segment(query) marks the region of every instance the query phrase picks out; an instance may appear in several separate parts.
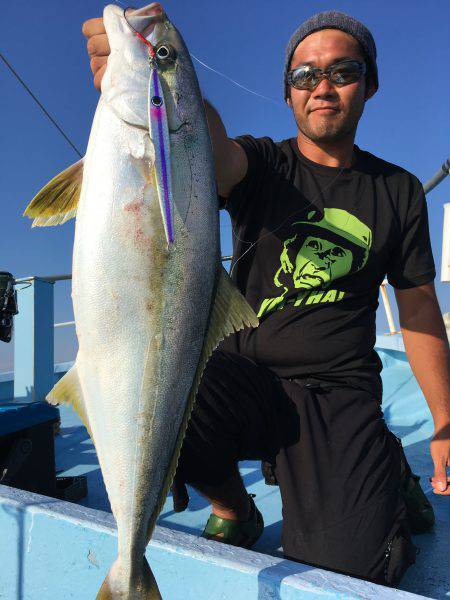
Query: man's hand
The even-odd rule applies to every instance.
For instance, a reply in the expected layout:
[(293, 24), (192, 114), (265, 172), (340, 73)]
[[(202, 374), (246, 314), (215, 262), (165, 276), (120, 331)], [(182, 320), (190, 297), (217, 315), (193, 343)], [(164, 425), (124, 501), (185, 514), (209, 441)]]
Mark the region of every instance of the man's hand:
[(90, 57), (90, 63), (91, 69), (94, 75), (94, 85), (99, 91), (101, 87), (101, 81), (106, 70), (107, 60), (110, 53), (110, 48), (108, 39), (103, 22), (103, 18), (93, 18), (84, 22), (82, 28), (83, 35), (87, 38), (87, 50)]
[(430, 451), (434, 465), (434, 476), (430, 480), (435, 494), (450, 496), (450, 477), (447, 476), (446, 467), (450, 467), (450, 423), (435, 432), (430, 444)]
[(406, 353), (412, 369), (428, 403), (434, 422), (435, 432), (430, 444), (430, 451), (434, 466), (434, 473), (430, 480), (435, 494), (450, 496), (450, 479), (445, 472), (450, 464), (450, 356), (447, 335), (440, 308), (435, 293), (434, 285), (430, 283), (410, 289), (395, 290), (399, 311), (400, 321)]

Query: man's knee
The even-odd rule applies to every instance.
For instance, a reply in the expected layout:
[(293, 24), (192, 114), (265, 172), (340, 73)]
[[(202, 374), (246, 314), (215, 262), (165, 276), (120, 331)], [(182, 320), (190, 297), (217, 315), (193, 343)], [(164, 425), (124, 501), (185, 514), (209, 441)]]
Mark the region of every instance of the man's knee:
[[(414, 563), (417, 550), (411, 540), (406, 519), (406, 512), (402, 500), (393, 494), (391, 498), (381, 498), (380, 502), (345, 520), (335, 526), (306, 533), (292, 531), (289, 527), (289, 518), (285, 520), (283, 527), (283, 548), (286, 557), (295, 560), (380, 584), (396, 587), (409, 567)], [(397, 509), (393, 508), (389, 519), (388, 511), (393, 502), (397, 502)]]
[[(259, 441), (264, 438), (264, 424), (268, 419), (262, 407), (268, 404), (267, 399), (260, 398), (262, 392), (261, 369), (251, 361), (242, 356), (222, 351), (216, 351), (207, 365), (198, 392), (182, 448), (179, 463), (179, 476), (190, 483), (218, 484), (230, 477), (236, 470), (237, 461), (247, 458), (246, 453), (260, 455)], [(265, 388), (266, 393), (270, 393), (270, 389)]]

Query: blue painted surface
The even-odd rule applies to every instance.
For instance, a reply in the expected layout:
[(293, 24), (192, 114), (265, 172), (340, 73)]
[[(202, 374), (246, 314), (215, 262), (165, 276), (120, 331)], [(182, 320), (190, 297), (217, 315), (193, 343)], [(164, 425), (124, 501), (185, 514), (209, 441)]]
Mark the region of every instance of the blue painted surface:
[(405, 351), (402, 335), (398, 334), (377, 334), (376, 339), (376, 348), (380, 350), (396, 350), (402, 353), (406, 352)]
[(13, 398), (14, 394), (14, 375), (12, 372), (0, 373), (0, 403), (5, 401), (9, 401)]
[(14, 351), (14, 397), (18, 400), (44, 401), (53, 384), (54, 358), (53, 333), (54, 313), (53, 284), (36, 278), (27, 283), (21, 285), (19, 313), (15, 318)]
[[(112, 516), (106, 513), (0, 486), (0, 529), (8, 544), (0, 544), (0, 598), (23, 600), (59, 600), (64, 599), (93, 600), (116, 555), (116, 534)], [(361, 598), (377, 600), (413, 600), (416, 596), (297, 563), (201, 539), (188, 534), (157, 527), (146, 553), (164, 600), (295, 600), (321, 598), (351, 600)]]

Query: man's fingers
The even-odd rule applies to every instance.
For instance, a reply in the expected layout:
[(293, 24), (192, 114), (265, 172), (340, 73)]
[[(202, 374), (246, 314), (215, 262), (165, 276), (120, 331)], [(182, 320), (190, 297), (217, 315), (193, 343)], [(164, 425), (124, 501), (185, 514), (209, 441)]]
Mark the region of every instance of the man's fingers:
[(90, 63), (91, 69), (94, 75), (94, 85), (96, 89), (101, 90), (101, 82), (106, 69), (107, 59), (110, 53), (110, 47), (103, 20), (103, 18), (95, 18), (87, 20), (83, 23), (82, 30), (83, 35), (87, 38), (87, 50), (90, 57)]
[(441, 491), (437, 486), (438, 485), (433, 485), (433, 493), (437, 495), (448, 496), (450, 496), (450, 485), (448, 485), (445, 491)]
[(432, 479), (435, 484), (435, 489), (442, 492), (446, 491), (448, 483), (448, 479), (446, 471), (446, 464), (441, 462), (436, 461), (435, 464), (434, 475)]
[(93, 74), (96, 75), (97, 71), (103, 67), (107, 64), (107, 57), (102, 56), (96, 57), (98, 56), (95, 56), (91, 58), (90, 63), (91, 69)]
[(104, 25), (103, 18), (93, 18), (84, 22), (82, 26), (82, 32), (84, 36), (88, 39), (94, 35), (103, 34), (107, 34)]
[(432, 487), (434, 491), (434, 493), (439, 494), (446, 495), (450, 495), (450, 476), (446, 476), (444, 480), (433, 477), (429, 479)]
[(108, 56), (110, 53), (110, 47), (107, 35), (105, 34), (100, 34), (92, 36), (88, 39), (87, 46), (88, 53), (91, 57), (96, 56)]
[(94, 80), (94, 85), (96, 89), (100, 91), (101, 89), (101, 82), (104, 74), (106, 70), (107, 65), (106, 63), (95, 73)]

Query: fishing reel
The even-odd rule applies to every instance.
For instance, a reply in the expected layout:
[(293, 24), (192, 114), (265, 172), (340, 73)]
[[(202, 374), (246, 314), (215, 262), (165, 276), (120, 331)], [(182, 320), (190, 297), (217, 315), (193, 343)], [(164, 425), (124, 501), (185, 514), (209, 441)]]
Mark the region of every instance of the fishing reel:
[(11, 340), (13, 328), (13, 317), (18, 313), (17, 294), (14, 288), (14, 278), (10, 272), (0, 272), (0, 340), (9, 343)]

